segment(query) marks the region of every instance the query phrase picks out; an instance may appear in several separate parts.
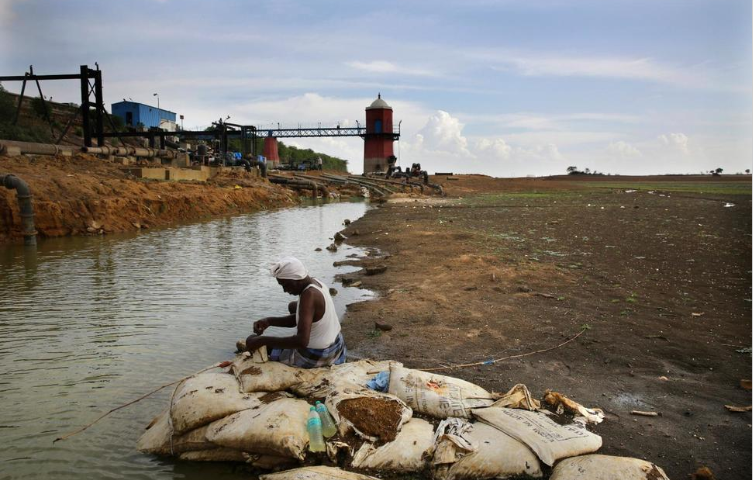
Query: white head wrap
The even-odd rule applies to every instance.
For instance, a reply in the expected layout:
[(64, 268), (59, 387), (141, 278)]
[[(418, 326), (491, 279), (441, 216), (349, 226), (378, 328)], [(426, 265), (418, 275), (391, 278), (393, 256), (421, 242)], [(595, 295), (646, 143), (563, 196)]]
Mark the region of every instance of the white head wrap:
[(279, 279), (300, 280), (304, 279), (308, 276), (308, 272), (302, 262), (296, 258), (292, 257), (286, 257), (271, 266), (270, 272), (275, 278)]

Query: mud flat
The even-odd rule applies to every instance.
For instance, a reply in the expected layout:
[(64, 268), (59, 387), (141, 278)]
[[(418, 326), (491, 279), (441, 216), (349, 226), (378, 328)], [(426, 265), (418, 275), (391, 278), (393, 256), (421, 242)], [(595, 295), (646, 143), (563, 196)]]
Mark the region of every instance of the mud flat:
[[(724, 405), (751, 405), (751, 393), (740, 385), (751, 373), (751, 327), (751, 181), (749, 176), (699, 177), (610, 177), (495, 180), (484, 176), (457, 176), (457, 180), (443, 182), (448, 198), (399, 198), (370, 211), (343, 231), (351, 244), (374, 249), (374, 256), (361, 261), (360, 265), (386, 267), (382, 273), (347, 276), (382, 294), (379, 299), (350, 306), (343, 326), (349, 350), (355, 356), (397, 360), (416, 368), (468, 363), (549, 348), (586, 329), (576, 341), (547, 353), (477, 367), (449, 370), (445, 373), (504, 392), (517, 383), (525, 383), (540, 398), (546, 389), (568, 392), (574, 400), (606, 411), (606, 420), (595, 429), (605, 440), (601, 453), (644, 458), (662, 466), (671, 478), (685, 478), (701, 466), (707, 466), (720, 478), (748, 479), (751, 474), (751, 413), (730, 413)], [(653, 417), (630, 415), (632, 410), (659, 412)]]

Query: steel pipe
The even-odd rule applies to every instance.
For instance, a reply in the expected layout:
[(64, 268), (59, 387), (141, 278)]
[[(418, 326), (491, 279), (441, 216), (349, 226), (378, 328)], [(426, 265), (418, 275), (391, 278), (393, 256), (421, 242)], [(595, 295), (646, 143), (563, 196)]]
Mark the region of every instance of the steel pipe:
[(32, 202), (32, 195), (28, 184), (14, 175), (10, 174), (0, 175), (0, 184), (7, 188), (16, 190), (22, 224), (22, 233), (24, 237), (24, 244), (27, 246), (36, 246), (36, 233), (34, 225), (34, 216)]

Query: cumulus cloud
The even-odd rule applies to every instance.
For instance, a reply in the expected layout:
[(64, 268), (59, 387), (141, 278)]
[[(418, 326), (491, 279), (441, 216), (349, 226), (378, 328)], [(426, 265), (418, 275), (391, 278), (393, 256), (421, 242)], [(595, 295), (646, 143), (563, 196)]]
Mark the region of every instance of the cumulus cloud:
[(670, 133), (668, 134), (663, 134), (658, 136), (659, 142), (663, 145), (675, 149), (684, 154), (689, 154), (688, 138), (685, 134), (681, 133)]
[(640, 157), (642, 154), (640, 150), (634, 146), (624, 141), (618, 141), (609, 144), (607, 148), (607, 152), (612, 155), (619, 157), (626, 158)]
[(416, 142), (425, 149), (431, 151), (437, 151), (469, 157), (473, 156), (468, 149), (468, 142), (466, 138), (462, 133), (464, 125), (456, 118), (451, 116), (448, 112), (440, 110), (430, 116), (424, 127), (420, 130), (416, 136)]
[(498, 138), (483, 138), (476, 141), (475, 148), (479, 153), (481, 155), (490, 155), (498, 159), (509, 159), (512, 152), (512, 148), (504, 139)]

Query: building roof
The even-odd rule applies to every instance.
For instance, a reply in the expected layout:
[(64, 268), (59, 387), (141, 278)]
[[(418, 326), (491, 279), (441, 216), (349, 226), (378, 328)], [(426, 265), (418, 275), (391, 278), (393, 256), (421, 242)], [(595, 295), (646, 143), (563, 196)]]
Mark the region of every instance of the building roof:
[(123, 104), (140, 105), (164, 112), (170, 113), (176, 115), (178, 115), (174, 112), (164, 109), (158, 108), (155, 106), (138, 102), (132, 101), (128, 101), (124, 100), (122, 101), (113, 103), (112, 106)]
[(372, 102), (370, 106), (366, 108), (366, 110), (375, 109), (387, 109), (392, 110), (392, 106), (391, 108), (382, 98), (381, 100), (381, 94), (378, 94), (378, 98)]

